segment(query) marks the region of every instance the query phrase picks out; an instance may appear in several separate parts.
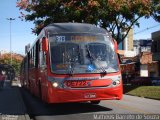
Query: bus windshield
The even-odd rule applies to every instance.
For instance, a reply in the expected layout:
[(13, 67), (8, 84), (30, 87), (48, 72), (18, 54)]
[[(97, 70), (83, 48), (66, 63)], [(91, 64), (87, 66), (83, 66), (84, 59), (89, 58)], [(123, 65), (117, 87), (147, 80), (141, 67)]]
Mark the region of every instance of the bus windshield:
[(69, 74), (90, 73), (103, 73), (101, 72), (109, 73), (116, 72), (119, 70), (117, 56), (115, 52), (113, 43), (112, 42), (109, 37), (110, 36), (99, 34), (86, 34), (70, 33), (66, 33), (64, 34), (58, 34), (50, 35), (49, 39), (50, 49), (50, 55), (51, 69), (53, 73), (62, 74)]

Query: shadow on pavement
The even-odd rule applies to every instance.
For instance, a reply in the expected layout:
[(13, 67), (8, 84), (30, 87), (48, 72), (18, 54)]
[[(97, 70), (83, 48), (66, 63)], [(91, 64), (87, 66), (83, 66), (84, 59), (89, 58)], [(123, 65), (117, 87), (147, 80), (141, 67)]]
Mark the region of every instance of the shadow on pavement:
[(73, 114), (84, 113), (101, 112), (111, 111), (112, 109), (104, 107), (99, 105), (95, 105), (88, 103), (72, 103), (56, 104), (48, 104), (43, 102), (37, 97), (35, 97), (28, 92), (28, 90), (21, 88), (22, 95), (27, 107), (27, 110), (30, 116), (30, 117), (39, 116), (43, 116), (47, 115), (48, 116), (55, 115), (53, 116), (58, 115), (66, 115)]
[(141, 86), (133, 85), (123, 85), (123, 94), (125, 94)]

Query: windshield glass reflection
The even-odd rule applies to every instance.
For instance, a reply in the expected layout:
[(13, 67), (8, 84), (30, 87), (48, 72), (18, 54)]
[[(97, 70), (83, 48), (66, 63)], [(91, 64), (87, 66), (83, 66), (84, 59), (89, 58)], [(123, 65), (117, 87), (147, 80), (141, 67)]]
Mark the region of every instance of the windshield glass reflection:
[[(86, 34), (70, 34), (64, 35), (59, 35), (51, 36), (49, 40), (50, 40), (50, 48), (52, 72), (61, 74), (65, 74), (84, 73), (99, 73), (103, 72), (107, 73), (116, 72), (119, 70), (118, 67), (118, 63), (117, 56), (115, 52), (113, 47), (113, 43), (105, 36), (100, 35), (96, 35), (90, 36), (92, 35), (87, 36)], [(79, 36), (81, 37), (76, 37)]]

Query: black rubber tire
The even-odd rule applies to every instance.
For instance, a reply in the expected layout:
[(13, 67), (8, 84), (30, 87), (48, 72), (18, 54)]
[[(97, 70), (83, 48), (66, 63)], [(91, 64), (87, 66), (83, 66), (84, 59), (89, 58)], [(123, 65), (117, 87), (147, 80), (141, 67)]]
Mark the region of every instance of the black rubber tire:
[(100, 102), (100, 100), (95, 100), (97, 101), (90, 101), (91, 104), (99, 104)]

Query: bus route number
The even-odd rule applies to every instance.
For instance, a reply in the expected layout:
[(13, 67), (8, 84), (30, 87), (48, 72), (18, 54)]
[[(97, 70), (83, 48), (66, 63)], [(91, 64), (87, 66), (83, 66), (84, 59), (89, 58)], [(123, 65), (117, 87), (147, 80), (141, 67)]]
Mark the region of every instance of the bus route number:
[(56, 36), (56, 42), (59, 42), (57, 43), (61, 42), (65, 42), (65, 36)]

